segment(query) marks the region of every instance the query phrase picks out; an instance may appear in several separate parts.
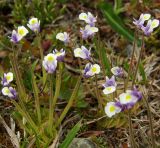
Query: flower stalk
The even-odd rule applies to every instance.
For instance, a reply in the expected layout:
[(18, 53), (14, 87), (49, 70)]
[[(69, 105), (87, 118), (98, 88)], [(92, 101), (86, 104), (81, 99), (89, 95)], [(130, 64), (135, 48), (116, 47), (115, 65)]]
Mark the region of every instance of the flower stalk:
[(136, 79), (138, 71), (139, 66), (141, 59), (144, 47), (144, 34), (142, 37), (142, 44), (139, 56), (138, 61), (137, 63), (135, 72), (133, 77), (132, 84), (132, 88), (134, 86)]
[(49, 131), (52, 136), (53, 119), (53, 74), (50, 74), (50, 92), (49, 105)]
[[(40, 59), (41, 62), (41, 66), (44, 58), (43, 51), (41, 43), (41, 36), (38, 32), (37, 38), (38, 36), (38, 45), (40, 53), (40, 55), (41, 61)], [(46, 69), (42, 66), (43, 82), (43, 87), (45, 84), (47, 76), (45, 70)]]
[(56, 86), (55, 93), (53, 101), (53, 111), (54, 113), (56, 103), (60, 92), (61, 82), (62, 68), (63, 68), (62, 65), (63, 67), (62, 63), (59, 63), (59, 69), (57, 70), (56, 77)]
[(154, 132), (153, 127), (152, 116), (149, 103), (146, 97), (147, 96), (149, 95), (144, 95), (144, 89), (143, 91), (143, 96), (146, 106), (149, 120), (149, 124), (151, 133), (151, 138), (152, 148), (156, 148), (154, 137)]

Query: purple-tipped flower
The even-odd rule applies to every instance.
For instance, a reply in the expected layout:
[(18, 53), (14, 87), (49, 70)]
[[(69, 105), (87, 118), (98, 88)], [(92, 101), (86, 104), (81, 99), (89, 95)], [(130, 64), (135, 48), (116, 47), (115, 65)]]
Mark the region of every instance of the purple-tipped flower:
[(83, 20), (87, 23), (92, 27), (95, 26), (95, 22), (97, 22), (97, 18), (93, 16), (89, 11), (87, 15), (87, 13), (82, 13), (79, 15), (79, 19), (82, 20)]
[(59, 52), (56, 48), (53, 52), (54, 55), (55, 53), (57, 61), (62, 62), (63, 62), (65, 54), (65, 50), (63, 49), (62, 48)]
[(57, 39), (64, 42), (65, 43), (69, 43), (70, 38), (68, 33), (66, 32), (62, 33), (58, 33), (56, 36), (56, 40)]
[(11, 42), (16, 43), (18, 43), (23, 37), (27, 35), (28, 31), (24, 26), (19, 26), (17, 30), (18, 31), (13, 30), (12, 33), (11, 37), (9, 37)]
[(119, 99), (121, 100), (119, 101), (123, 109), (123, 110), (132, 108), (136, 102), (137, 102), (142, 99), (142, 93), (140, 92), (135, 88), (132, 90), (127, 90), (126, 93), (124, 93), (120, 94)]
[(105, 84), (102, 85), (104, 86), (103, 93), (107, 95), (108, 94), (113, 93), (116, 89), (117, 83), (116, 85), (115, 77), (113, 76), (109, 79), (106, 75), (106, 80)]
[(7, 72), (9, 73), (4, 73), (4, 76), (2, 78), (1, 84), (4, 86), (10, 85), (8, 84), (13, 81), (13, 73), (11, 72)]
[(133, 23), (139, 28), (141, 28), (144, 24), (144, 22), (150, 19), (151, 15), (149, 14), (141, 14), (138, 20), (134, 19)]
[(115, 66), (117, 67), (113, 67), (111, 70), (111, 71), (114, 75), (119, 77), (123, 75), (123, 69), (121, 67)]
[(48, 73), (50, 73), (50, 74), (55, 72), (57, 66), (57, 62), (56, 55), (51, 53), (48, 54), (48, 55), (44, 57), (43, 64), (43, 66)]
[(151, 20), (150, 19), (145, 27), (143, 25), (141, 28), (146, 36), (149, 36), (153, 31), (153, 30), (159, 26), (159, 20), (155, 19)]
[(98, 28), (96, 27), (91, 27), (90, 25), (86, 25), (84, 29), (81, 28), (80, 31), (82, 35), (82, 38), (85, 39), (90, 38), (88, 37), (93, 37), (96, 32), (98, 32)]
[(88, 50), (85, 46), (81, 46), (81, 48), (78, 48), (74, 49), (74, 55), (75, 57), (79, 57), (83, 59), (90, 59), (91, 58), (90, 55), (91, 55), (90, 50)]
[(39, 20), (36, 18), (31, 18), (28, 23), (27, 25), (31, 30), (35, 32), (39, 32), (40, 30), (40, 20)]
[(100, 72), (100, 66), (98, 64), (94, 64), (92, 65), (91, 63), (87, 63), (89, 64), (86, 64), (84, 71), (84, 77), (87, 78), (88, 78), (95, 75), (95, 74), (99, 74)]
[(6, 87), (2, 88), (2, 93), (4, 96), (8, 96), (10, 98), (16, 98), (17, 94), (16, 90), (12, 87)]
[(22, 38), (22, 36), (21, 36), (14, 30), (13, 29), (12, 34), (10, 38), (10, 41), (14, 43), (18, 43)]

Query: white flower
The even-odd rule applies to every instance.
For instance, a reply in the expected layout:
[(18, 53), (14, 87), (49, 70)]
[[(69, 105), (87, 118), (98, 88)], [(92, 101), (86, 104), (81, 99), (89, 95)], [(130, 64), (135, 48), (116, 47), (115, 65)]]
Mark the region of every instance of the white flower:
[(29, 32), (28, 31), (24, 26), (19, 26), (18, 29), (17, 34), (18, 32), (18, 36), (19, 35), (22, 37), (27, 36), (25, 35)]
[(110, 117), (111, 117), (117, 113), (119, 113), (121, 110), (121, 108), (117, 106), (116, 106), (115, 102), (111, 102), (107, 103), (107, 105), (105, 107), (105, 112), (109, 118)]
[(28, 23), (27, 25), (31, 30), (35, 32), (39, 32), (40, 28), (40, 20), (39, 20), (36, 18), (31, 18)]
[(8, 96), (10, 98), (15, 98), (17, 95), (17, 93), (15, 89), (11, 87), (5, 87), (3, 88), (2, 89), (2, 93), (4, 96)]
[(110, 94), (116, 91), (116, 87), (114, 86), (108, 86), (109, 87), (105, 87), (103, 90), (103, 92), (105, 95)]
[(111, 72), (116, 76), (122, 76), (123, 74), (123, 69), (117, 66), (112, 68), (111, 67)]
[(4, 73), (4, 76), (3, 76), (1, 84), (4, 86), (6, 86), (11, 82), (13, 81), (13, 73), (11, 72), (7, 72), (9, 73)]
[(57, 56), (55, 54), (51, 53), (50, 53), (46, 56), (45, 56), (42, 65), (43, 63), (43, 66), (48, 73), (54, 73), (55, 69), (56, 71), (57, 63)]
[(79, 15), (79, 19), (84, 21), (90, 25), (91, 27), (95, 26), (95, 22), (97, 21), (97, 18), (93, 16), (89, 11), (88, 14), (84, 13), (82, 13)]
[(59, 33), (56, 35), (56, 39), (57, 39), (64, 42), (64, 43), (68, 43), (70, 38), (69, 37), (68, 33), (64, 32), (65, 33)]
[(138, 27), (141, 28), (144, 24), (144, 22), (150, 19), (151, 15), (149, 14), (141, 14), (139, 18), (139, 20), (134, 19), (133, 23)]
[(130, 91), (125, 92), (127, 93), (123, 93), (119, 95), (120, 102), (122, 105), (129, 104), (135, 104), (136, 103), (138, 98), (130, 93), (132, 92)]
[(88, 50), (85, 46), (81, 46), (81, 48), (78, 48), (74, 49), (74, 55), (75, 57), (79, 57), (83, 59), (90, 59), (90, 53), (91, 55), (90, 50)]
[(98, 33), (98, 28), (96, 27), (91, 27), (90, 25), (86, 25), (84, 29), (81, 28), (80, 31), (82, 35), (82, 38), (85, 39), (90, 38), (88, 37), (93, 37), (94, 36), (97, 31)]
[(96, 75), (94, 74), (99, 74), (100, 72), (100, 66), (97, 64), (93, 64), (93, 65), (89, 63), (87, 64), (86, 65), (84, 71), (84, 77), (88, 78), (89, 77)]

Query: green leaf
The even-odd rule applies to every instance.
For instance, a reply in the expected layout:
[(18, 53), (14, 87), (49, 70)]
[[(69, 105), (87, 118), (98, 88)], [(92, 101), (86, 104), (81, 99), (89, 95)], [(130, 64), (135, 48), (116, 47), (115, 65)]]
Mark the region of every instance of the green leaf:
[[(114, 30), (121, 35), (122, 35), (131, 42), (133, 42), (134, 38), (134, 33), (130, 30), (126, 28), (124, 22), (123, 24), (122, 18), (121, 18), (117, 15), (116, 14), (114, 10), (112, 5), (109, 3), (104, 2), (100, 4), (100, 8), (101, 8), (104, 15), (108, 23), (112, 28)], [(137, 44), (140, 44), (140, 41), (138, 41), (139, 43)]]
[(80, 129), (82, 125), (82, 122), (81, 124), (82, 120), (81, 120), (70, 130), (65, 139), (60, 146), (60, 148), (68, 148), (68, 147), (76, 135)]

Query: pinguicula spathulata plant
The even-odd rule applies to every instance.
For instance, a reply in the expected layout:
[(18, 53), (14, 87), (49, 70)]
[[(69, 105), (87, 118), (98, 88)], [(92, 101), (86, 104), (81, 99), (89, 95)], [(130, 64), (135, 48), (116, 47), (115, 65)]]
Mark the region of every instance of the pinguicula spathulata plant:
[[(98, 31), (98, 29), (95, 25), (97, 18), (93, 16), (90, 12), (86, 13), (82, 13), (79, 15), (79, 19), (85, 21), (86, 25), (84, 29), (82, 28), (80, 29), (81, 37), (81, 46), (73, 47), (73, 52), (75, 57), (78, 58), (80, 68), (82, 72), (77, 81), (76, 85), (70, 98), (66, 106), (57, 121), (55, 115), (55, 108), (57, 100), (59, 96), (61, 85), (62, 72), (64, 67), (64, 57), (66, 53), (65, 49), (58, 50), (56, 49), (51, 53), (43, 57), (43, 50), (40, 44), (41, 43), (40, 30), (40, 21), (36, 18), (31, 18), (27, 26), (36, 33), (39, 40), (38, 45), (40, 49), (41, 60), (41, 64), (43, 69), (43, 86), (45, 86), (47, 79), (46, 75), (50, 76), (49, 77), (49, 97), (49, 105), (48, 116), (47, 120), (43, 121), (42, 118), (42, 113), (40, 105), (39, 94), (40, 92), (37, 85), (34, 73), (34, 69), (31, 69), (32, 73), (32, 84), (33, 92), (35, 100), (35, 107), (37, 120), (35, 121), (27, 110), (26, 105), (29, 96), (28, 95), (25, 90), (20, 73), (17, 60), (18, 55), (14, 52), (15, 50), (13, 48), (13, 53), (10, 57), (12, 64), (13, 71), (15, 75), (17, 84), (17, 93), (14, 88), (8, 87), (6, 89), (5, 82), (7, 85), (11, 82), (5, 73), (2, 82), (4, 86), (2, 93), (7, 96), (11, 98), (17, 98), (18, 102), (12, 99), (12, 101), (16, 108), (23, 118), (27, 121), (26, 124), (21, 123), (26, 131), (30, 136), (34, 135), (36, 138), (36, 144), (40, 146), (48, 146), (58, 133), (58, 128), (62, 123), (72, 105), (77, 93), (80, 86), (82, 77), (85, 79), (89, 79), (95, 86), (96, 97), (98, 101), (98, 108), (102, 114), (103, 110), (109, 118), (116, 114), (124, 111), (128, 112), (129, 122), (131, 141), (131, 145), (135, 147), (134, 139), (133, 135), (130, 111), (136, 103), (142, 99), (142, 93), (134, 86), (138, 69), (139, 63), (141, 56), (138, 59), (136, 70), (134, 76), (132, 80), (132, 87), (128, 90), (128, 82), (130, 78), (131, 65), (128, 71), (128, 75), (125, 81), (124, 86), (124, 92), (117, 95), (117, 90), (118, 86), (115, 78), (123, 78), (124, 74), (124, 70), (120, 67), (116, 66), (109, 70), (114, 75), (109, 78), (109, 76), (105, 76), (106, 82), (102, 85), (104, 88), (102, 92), (107, 98), (111, 98), (110, 102), (100, 96), (103, 96), (98, 87), (98, 76), (101, 72), (100, 64), (102, 67), (102, 71), (104, 71), (104, 67), (100, 59), (100, 63), (95, 62), (95, 60), (93, 56), (90, 48), (88, 49), (84, 44), (89, 38), (92, 42), (95, 35)], [(149, 35), (157, 25), (157, 20), (150, 20), (144, 28), (143, 23), (150, 18), (145, 17), (145, 13), (143, 17), (142, 15), (139, 20), (135, 20), (134, 22), (137, 26), (143, 30), (145, 35)], [(12, 31), (11, 41), (16, 44), (29, 32), (24, 26), (20, 26), (17, 31)], [(71, 39), (67, 32), (61, 32), (56, 35), (56, 39), (60, 40), (62, 42), (66, 45), (70, 43)], [(56, 75), (55, 94), (53, 91), (53, 80), (55, 74)], [(81, 59), (85, 60), (87, 63), (82, 71), (83, 66), (81, 63)], [(135, 39), (134, 43), (131, 62), (132, 63), (135, 47), (136, 41)], [(141, 47), (144, 48), (144, 42)], [(103, 77), (106, 73), (103, 72)], [(116, 98), (112, 97), (116, 95)], [(137, 33), (135, 37), (137, 37)]]

